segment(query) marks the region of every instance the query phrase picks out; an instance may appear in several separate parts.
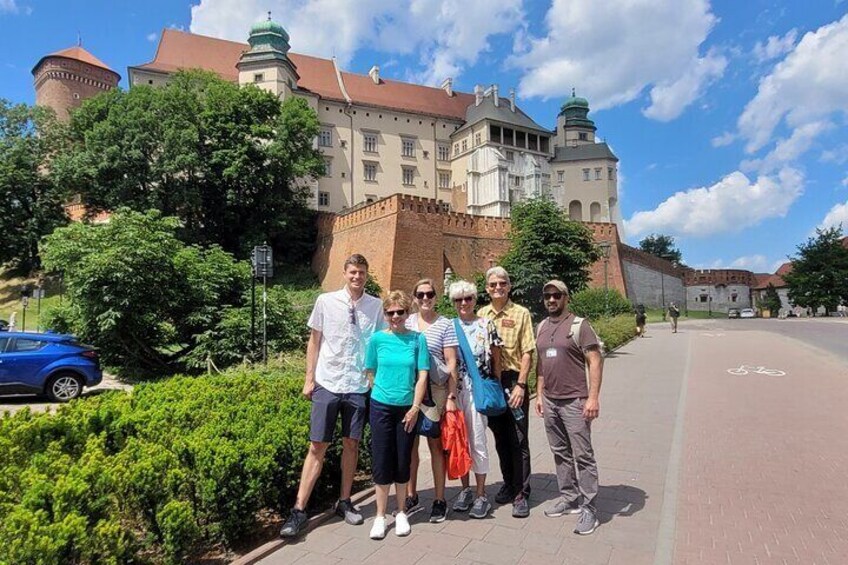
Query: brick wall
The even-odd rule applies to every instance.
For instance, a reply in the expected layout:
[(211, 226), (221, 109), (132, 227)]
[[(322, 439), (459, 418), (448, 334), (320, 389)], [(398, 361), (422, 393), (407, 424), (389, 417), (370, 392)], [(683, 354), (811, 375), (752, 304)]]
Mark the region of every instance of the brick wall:
[(55, 111), (59, 119), (65, 121), (69, 120), (69, 111), (77, 107), (85, 100), (105, 91), (117, 87), (118, 78), (113, 74), (103, 69), (78, 61), (61, 57), (45, 59), (34, 72), (34, 79), (37, 105), (49, 107)]

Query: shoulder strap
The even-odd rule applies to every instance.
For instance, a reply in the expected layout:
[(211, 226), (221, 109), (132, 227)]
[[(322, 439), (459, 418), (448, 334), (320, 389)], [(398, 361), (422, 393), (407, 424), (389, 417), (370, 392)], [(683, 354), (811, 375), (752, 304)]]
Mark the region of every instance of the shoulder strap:
[(481, 380), (482, 378), (480, 374), (472, 351), (461, 325), (459, 318), (454, 318), (454, 325), (460, 351), (466, 366), (468, 374), (471, 378), (472, 384)]
[(584, 318), (575, 315), (570, 328), (570, 333), (575, 344), (579, 347), (582, 347), (579, 340), (580, 336), (580, 331)]
[(538, 338), (541, 332), (543, 327), (546, 325), (547, 319), (548, 318), (546, 318), (539, 322), (537, 326), (535, 335), (538, 341)]

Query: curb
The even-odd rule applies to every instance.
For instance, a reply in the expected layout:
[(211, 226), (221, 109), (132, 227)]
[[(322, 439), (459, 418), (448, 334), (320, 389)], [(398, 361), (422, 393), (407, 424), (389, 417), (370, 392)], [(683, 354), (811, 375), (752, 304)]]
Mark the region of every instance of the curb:
[[(327, 522), (335, 516), (335, 512), (331, 508), (321, 513), (311, 517), (308, 522), (302, 534), (296, 538), (288, 539), (279, 538), (266, 543), (231, 562), (231, 565), (253, 565), (289, 544), (303, 539), (304, 535), (312, 531)], [(351, 496), (351, 502), (355, 505), (366, 503), (370, 503), (370, 498), (374, 496), (376, 488), (372, 486)]]

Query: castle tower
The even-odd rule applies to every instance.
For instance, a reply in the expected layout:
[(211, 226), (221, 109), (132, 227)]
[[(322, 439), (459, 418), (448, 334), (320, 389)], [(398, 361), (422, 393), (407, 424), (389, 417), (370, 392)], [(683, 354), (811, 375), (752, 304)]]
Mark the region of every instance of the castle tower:
[(252, 26), (248, 42), (251, 48), (242, 54), (236, 66), (239, 72), (239, 85), (254, 84), (277, 95), (280, 99), (284, 99), (296, 89), (299, 76), (295, 65), (288, 56), (289, 48), (289, 35), (281, 25), (271, 20), (270, 13), (268, 19), (257, 23)]
[(562, 106), (557, 119), (557, 129), (555, 145), (560, 147), (581, 145), (595, 142), (595, 132), (597, 128), (592, 120), (588, 118), (589, 108), (588, 102), (585, 98), (577, 97), (573, 88), (572, 95)]
[(32, 69), (36, 94), (36, 104), (52, 108), (60, 120), (65, 121), (69, 119), (71, 110), (79, 106), (83, 100), (117, 87), (121, 76), (81, 46), (78, 45), (43, 57)]

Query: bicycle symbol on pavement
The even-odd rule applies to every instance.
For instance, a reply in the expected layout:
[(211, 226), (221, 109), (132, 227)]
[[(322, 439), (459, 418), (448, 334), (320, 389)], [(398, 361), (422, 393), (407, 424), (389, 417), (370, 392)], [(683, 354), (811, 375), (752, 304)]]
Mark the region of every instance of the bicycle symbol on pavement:
[(737, 368), (733, 368), (726, 370), (729, 374), (741, 376), (741, 375), (758, 374), (777, 377), (786, 375), (787, 374), (783, 371), (775, 369), (771, 369), (761, 366), (753, 366), (741, 365)]

